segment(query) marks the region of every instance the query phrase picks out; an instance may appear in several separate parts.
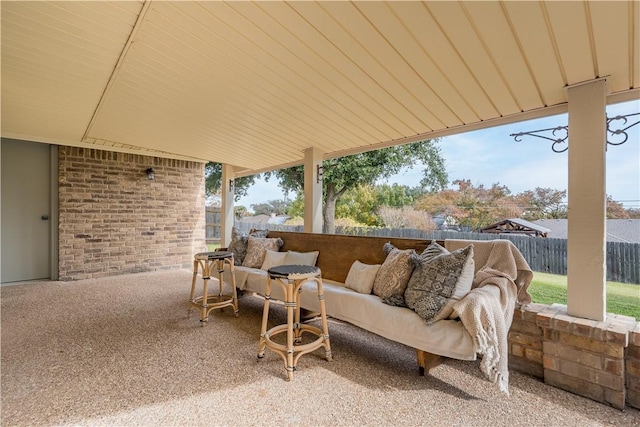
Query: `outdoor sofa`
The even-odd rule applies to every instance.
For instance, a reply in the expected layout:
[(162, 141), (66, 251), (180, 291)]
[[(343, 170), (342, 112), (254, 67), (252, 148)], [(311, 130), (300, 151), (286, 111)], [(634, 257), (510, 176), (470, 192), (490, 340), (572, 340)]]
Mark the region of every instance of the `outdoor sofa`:
[[(507, 335), (516, 305), (526, 305), (531, 301), (527, 290), (533, 273), (517, 248), (508, 240), (473, 241), (457, 240), (434, 241), (402, 238), (388, 238), (274, 231), (265, 232), (258, 237), (243, 237), (244, 248), (249, 247), (249, 253), (238, 252), (235, 269), (236, 285), (239, 290), (264, 295), (267, 281), (267, 271), (270, 266), (284, 264), (308, 264), (318, 266), (321, 270), (327, 315), (416, 349), (419, 368), (422, 375), (446, 357), (463, 360), (476, 360), (478, 354), (482, 356), (481, 369), (489, 380), (508, 393), (508, 364)], [(318, 297), (311, 281), (302, 286), (301, 307), (312, 312), (319, 311)], [(407, 281), (407, 272), (402, 270), (408, 265), (409, 277), (402, 295), (386, 288), (386, 284)], [(283, 299), (282, 289), (272, 286), (271, 299)], [(235, 234), (230, 250), (239, 247)], [(435, 277), (451, 269), (446, 275), (456, 277)], [(455, 290), (447, 284), (456, 281)], [(272, 245), (268, 251), (262, 244)]]

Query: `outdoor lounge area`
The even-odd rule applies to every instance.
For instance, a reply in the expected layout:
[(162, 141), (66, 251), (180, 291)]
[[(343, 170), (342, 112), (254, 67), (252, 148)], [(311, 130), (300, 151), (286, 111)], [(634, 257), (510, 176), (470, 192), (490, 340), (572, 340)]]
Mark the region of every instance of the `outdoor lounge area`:
[[(504, 395), (481, 375), (476, 362), (448, 360), (423, 377), (418, 375), (414, 350), (341, 322), (330, 321), (333, 362), (326, 361), (323, 349), (301, 357), (294, 381), (284, 381), (281, 357), (269, 352), (263, 360), (257, 360), (256, 353), (263, 299), (246, 295), (240, 298), (240, 317), (234, 317), (232, 308), (213, 313), (207, 326), (200, 328), (197, 314), (187, 317), (191, 269), (181, 269), (66, 282), (32, 282), (2, 288), (2, 426), (68, 425), (436, 425), (562, 425), (566, 426), (639, 425), (640, 411), (629, 407), (622, 411), (545, 384), (531, 376), (511, 371), (510, 396)], [(272, 307), (273, 322), (281, 322), (285, 317), (284, 306)]]
[[(1, 370), (1, 425), (577, 425), (640, 425), (640, 325), (637, 320), (606, 313), (606, 158), (610, 132), (606, 106), (640, 99), (639, 1), (598, 1), (225, 2), (140, 0), (117, 2), (1, 1), (2, 89)], [(211, 311), (206, 327), (198, 327), (209, 308), (200, 305), (200, 315), (188, 315), (194, 255), (205, 250), (205, 164), (220, 164), (221, 247), (231, 243), (237, 179), (294, 166), (304, 166), (304, 241), (325, 246), (303, 248), (330, 254), (335, 235), (323, 234), (323, 163), (335, 158), (567, 113), (568, 268), (566, 306), (533, 304), (515, 310), (508, 338), (510, 397), (499, 391), (478, 370), (480, 362), (449, 359), (420, 377), (415, 349), (330, 317), (331, 363), (328, 348), (302, 356), (293, 382), (282, 380), (283, 360), (271, 352), (256, 360), (264, 300), (248, 293), (239, 298), (237, 317), (233, 306)], [(275, 302), (268, 322), (283, 324), (286, 311)], [(339, 263), (320, 258), (318, 266), (327, 273)]]

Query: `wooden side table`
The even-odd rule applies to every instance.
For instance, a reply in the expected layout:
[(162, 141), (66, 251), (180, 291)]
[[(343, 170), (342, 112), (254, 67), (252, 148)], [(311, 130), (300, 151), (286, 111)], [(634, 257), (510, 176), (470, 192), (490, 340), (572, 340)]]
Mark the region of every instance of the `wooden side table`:
[[(194, 269), (190, 297), (190, 304), (189, 315), (194, 307), (200, 311), (200, 322), (203, 327), (208, 320), (208, 317), (211, 311), (217, 309), (221, 309), (228, 306), (233, 307), (235, 316), (238, 317), (239, 312), (235, 277), (233, 253), (228, 251), (201, 252), (194, 256)], [(225, 264), (230, 265), (230, 270), (232, 294), (223, 294), (223, 273)], [(208, 283), (215, 268), (218, 272), (219, 285), (217, 294), (209, 295)], [(202, 271), (203, 287), (203, 292), (202, 296), (195, 297), (195, 292), (196, 282), (199, 266)]]
[[(266, 348), (270, 349), (283, 358), (287, 374), (287, 380), (291, 380), (299, 358), (303, 355), (321, 347), (325, 348), (326, 357), (328, 361), (332, 359), (328, 329), (320, 269), (312, 266), (298, 265), (281, 265), (268, 270), (261, 330), (258, 353), (258, 358), (264, 358)], [(300, 323), (300, 298), (301, 286), (308, 281), (315, 281), (320, 308), (322, 329), (315, 326)], [(285, 306), (287, 310), (287, 324), (279, 325), (267, 330), (272, 279), (283, 288), (285, 295)], [(272, 341), (271, 337), (286, 332), (287, 336), (286, 346)], [(319, 337), (312, 342), (302, 345), (302, 335), (305, 331)]]

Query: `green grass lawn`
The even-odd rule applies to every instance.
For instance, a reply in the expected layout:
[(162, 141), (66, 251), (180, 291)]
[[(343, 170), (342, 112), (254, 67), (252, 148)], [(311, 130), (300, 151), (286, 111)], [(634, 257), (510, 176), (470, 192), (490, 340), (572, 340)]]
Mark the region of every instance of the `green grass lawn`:
[[(615, 282), (607, 282), (607, 312), (634, 317), (640, 320), (640, 285)], [(558, 303), (563, 304), (567, 303), (567, 276), (556, 275), (538, 272), (534, 272), (534, 277), (532, 282), (529, 287), (529, 292), (532, 297), (532, 301), (536, 303), (547, 304)]]

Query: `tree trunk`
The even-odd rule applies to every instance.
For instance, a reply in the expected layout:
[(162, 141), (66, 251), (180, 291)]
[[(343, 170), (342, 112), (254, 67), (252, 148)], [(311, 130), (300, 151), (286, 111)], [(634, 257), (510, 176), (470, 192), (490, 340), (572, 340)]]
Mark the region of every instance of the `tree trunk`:
[(323, 233), (328, 234), (335, 234), (335, 215), (336, 203), (339, 196), (337, 195), (334, 187), (330, 185), (326, 187), (325, 199), (323, 205)]

